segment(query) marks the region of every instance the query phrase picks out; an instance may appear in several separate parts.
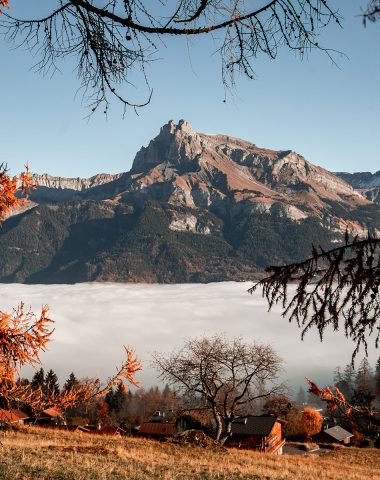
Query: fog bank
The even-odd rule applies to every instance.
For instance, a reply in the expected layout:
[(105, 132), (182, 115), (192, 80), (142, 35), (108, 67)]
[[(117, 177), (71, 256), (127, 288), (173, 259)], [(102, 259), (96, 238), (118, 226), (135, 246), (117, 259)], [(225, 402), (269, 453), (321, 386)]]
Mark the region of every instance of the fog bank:
[[(288, 379), (293, 386), (306, 385), (302, 378), (306, 375), (322, 383), (331, 381), (333, 369), (338, 365), (344, 365), (350, 362), (354, 344), (345, 338), (343, 332), (327, 332), (322, 344), (316, 331), (310, 331), (303, 342), (300, 337), (301, 332), (296, 325), (281, 317), (281, 311), (279, 307), (268, 313), (266, 303), (257, 292), (252, 296), (247, 293), (250, 283), (225, 282), (209, 284), (153, 285), (106, 283), (88, 283), (72, 285), (40, 285), (0, 284), (0, 310), (9, 310), (21, 301), (37, 313), (43, 304), (49, 304), (51, 317), (55, 322), (55, 331), (47, 352), (40, 355), (42, 363), (46, 369), (53, 368), (62, 384), (72, 370), (78, 377), (96, 375), (104, 378), (113, 373), (123, 357), (122, 344), (133, 346), (144, 363), (140, 378), (144, 387), (158, 383), (157, 376), (150, 364), (150, 353), (154, 351), (167, 351), (180, 346), (186, 338), (223, 332), (229, 337), (241, 336), (248, 341), (255, 340), (271, 344), (285, 362), (284, 378)], [(380, 353), (371, 345), (369, 360), (373, 366)], [(22, 375), (31, 376), (33, 372), (25, 368)]]

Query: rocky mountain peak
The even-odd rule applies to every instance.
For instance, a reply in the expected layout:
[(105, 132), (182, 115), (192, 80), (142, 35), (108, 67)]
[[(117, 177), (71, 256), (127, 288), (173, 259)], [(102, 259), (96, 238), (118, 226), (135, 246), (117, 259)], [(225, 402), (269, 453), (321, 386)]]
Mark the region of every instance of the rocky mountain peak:
[(180, 119), (177, 125), (174, 120), (169, 120), (167, 124), (163, 125), (160, 130), (160, 135), (174, 135), (178, 132), (186, 132), (190, 134), (195, 134), (194, 130), (193, 130), (188, 121), (184, 119)]
[(138, 173), (145, 172), (160, 164), (175, 168), (183, 167), (192, 163), (202, 151), (202, 140), (199, 134), (195, 132), (187, 121), (182, 119), (176, 124), (172, 119), (161, 128), (159, 134), (149, 143), (148, 147), (142, 147), (135, 157), (132, 168), (132, 173)]

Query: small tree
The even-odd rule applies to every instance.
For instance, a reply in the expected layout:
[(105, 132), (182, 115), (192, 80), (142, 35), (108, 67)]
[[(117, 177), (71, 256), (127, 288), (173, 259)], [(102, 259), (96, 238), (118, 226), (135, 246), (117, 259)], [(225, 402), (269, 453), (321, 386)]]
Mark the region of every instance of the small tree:
[(27, 364), (32, 365), (39, 363), (39, 355), (40, 351), (44, 351), (52, 333), (50, 326), (52, 322), (48, 317), (48, 308), (43, 306), (41, 315), (38, 319), (32, 312), (25, 312), (22, 302), (19, 307), (10, 313), (0, 311), (0, 397), (2, 400), (2, 404), (10, 404), (12, 399), (17, 398), (22, 401), (23, 399), (21, 392), (25, 390), (31, 390), (30, 385), (24, 386), (16, 384), (16, 375), (20, 367)]
[(188, 340), (182, 348), (167, 355), (155, 353), (154, 358), (154, 364), (161, 374), (162, 378), (180, 390), (183, 394), (191, 396), (195, 395), (199, 398), (200, 408), (211, 410), (216, 425), (215, 440), (223, 445), (231, 434), (233, 421), (246, 415), (253, 402), (259, 399), (263, 399), (280, 392), (280, 386), (277, 382), (281, 364), (281, 360), (271, 346), (257, 343), (247, 344), (240, 338), (229, 340), (220, 334), (214, 336)]
[(309, 441), (312, 435), (320, 432), (322, 427), (323, 422), (323, 418), (320, 412), (311, 407), (307, 407), (303, 410), (302, 417), (302, 423), (306, 438)]

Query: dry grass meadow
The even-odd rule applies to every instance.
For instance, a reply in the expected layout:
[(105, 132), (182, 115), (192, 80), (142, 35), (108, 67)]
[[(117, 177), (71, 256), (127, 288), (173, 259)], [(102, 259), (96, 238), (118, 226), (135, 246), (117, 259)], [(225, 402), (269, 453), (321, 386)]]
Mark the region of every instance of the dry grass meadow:
[(274, 456), (232, 449), (227, 452), (219, 452), (207, 450), (197, 447), (182, 447), (168, 442), (164, 443), (136, 438), (124, 437), (120, 438), (42, 429), (34, 427), (25, 427), (20, 430), (0, 433), (1, 446), (0, 473), (0, 480), (97, 480), (120, 479), (143, 480), (150, 479), (177, 480), (223, 480), (306, 480), (310, 479), (327, 480), (380, 480), (380, 450), (350, 448), (334, 450), (323, 456), (312, 455), (306, 456)]

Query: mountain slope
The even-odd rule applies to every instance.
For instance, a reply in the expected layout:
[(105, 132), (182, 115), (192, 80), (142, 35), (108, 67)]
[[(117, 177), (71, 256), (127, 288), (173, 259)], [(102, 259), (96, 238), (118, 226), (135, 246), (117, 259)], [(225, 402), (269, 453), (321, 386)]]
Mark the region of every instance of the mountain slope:
[(186, 121), (170, 122), (161, 128), (159, 135), (137, 153), (131, 171), (117, 175), (99, 175), (87, 180), (58, 178), (46, 175), (34, 177), (38, 187), (31, 198), (33, 208), (7, 220), (0, 232), (0, 281), (37, 283), (99, 281), (168, 282), (197, 282), (251, 279), (260, 275), (265, 266), (299, 260), (309, 254), (311, 244), (329, 246), (340, 241), (347, 228), (355, 234), (366, 235), (368, 227), (380, 229), (380, 207), (357, 191), (343, 179), (310, 163), (295, 152), (264, 149), (246, 141), (224, 135), (208, 135), (195, 132)]
[(344, 172), (336, 172), (335, 175), (344, 180), (369, 200), (380, 204), (380, 170), (373, 174), (369, 172), (348, 173)]

